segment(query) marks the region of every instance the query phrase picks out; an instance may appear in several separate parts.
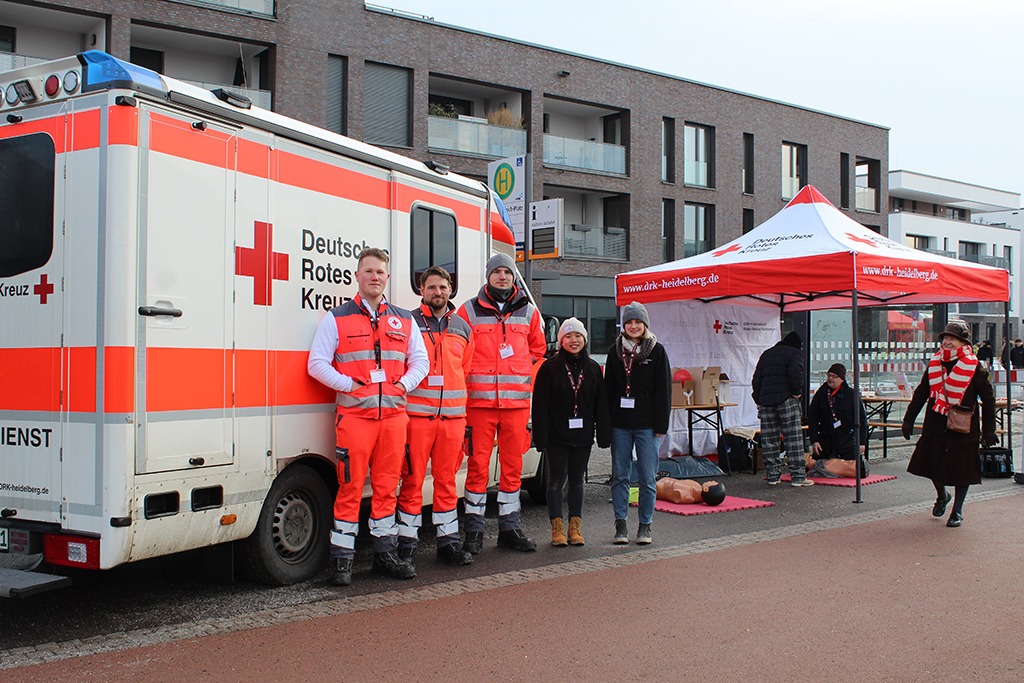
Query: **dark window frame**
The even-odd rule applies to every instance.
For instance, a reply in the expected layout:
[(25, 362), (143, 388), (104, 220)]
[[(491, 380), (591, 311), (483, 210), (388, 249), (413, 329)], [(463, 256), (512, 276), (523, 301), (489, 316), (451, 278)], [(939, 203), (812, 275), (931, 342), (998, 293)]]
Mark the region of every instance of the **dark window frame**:
[(743, 193), (749, 195), (755, 195), (754, 133), (743, 133), (743, 156), (742, 177)]
[(662, 262), (670, 262), (675, 260), (675, 199), (663, 198), (662, 203), (662, 217), (661, 221), (662, 233)]
[[(715, 127), (687, 120), (684, 124), (684, 184), (688, 186), (712, 189), (716, 188), (715, 139)], [(686, 143), (688, 129), (696, 131), (703, 131), (705, 140), (704, 150), (707, 168), (706, 175), (706, 183), (693, 182), (686, 174), (686, 169), (689, 159), (690, 148)], [(698, 137), (695, 132), (694, 138)]]
[(53, 257), (54, 242), (54, 205), (56, 174), (56, 153), (53, 139), (46, 133), (32, 133), (0, 140), (0, 206), (5, 218), (0, 225), (0, 277), (11, 277), (42, 267)]
[(676, 179), (675, 140), (675, 119), (670, 117), (662, 117), (662, 166), (661, 181), (667, 183), (675, 183)]

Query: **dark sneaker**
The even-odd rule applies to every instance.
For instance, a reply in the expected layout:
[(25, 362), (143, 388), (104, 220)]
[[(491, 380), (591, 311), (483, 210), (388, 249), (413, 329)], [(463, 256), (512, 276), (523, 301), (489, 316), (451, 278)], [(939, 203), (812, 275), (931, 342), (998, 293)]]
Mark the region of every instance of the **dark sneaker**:
[(392, 578), (405, 580), (415, 578), (416, 574), (415, 569), (405, 562), (394, 552), (385, 552), (381, 553), (375, 553), (372, 565), (372, 572), (380, 574)]
[(451, 566), (461, 566), (471, 564), (473, 560), (472, 554), (462, 548), (459, 542), (437, 547), (437, 559)]
[(347, 586), (351, 584), (352, 580), (352, 570), (353, 558), (332, 558), (332, 564), (333, 572), (330, 580), (331, 584), (338, 586)]
[(463, 546), (464, 550), (472, 554), (478, 554), (482, 551), (483, 545), (483, 532), (473, 531), (467, 531), (465, 542)]
[(613, 539), (613, 544), (628, 544), (629, 540), (628, 538), (627, 521), (624, 519), (615, 519), (615, 531)]
[(636, 544), (644, 544), (644, 545), (652, 543), (652, 537), (651, 524), (647, 523), (639, 523), (636, 540)]
[(499, 531), (497, 539), (497, 547), (503, 547), (522, 552), (536, 551), (536, 543), (524, 535), (520, 528), (507, 530)]

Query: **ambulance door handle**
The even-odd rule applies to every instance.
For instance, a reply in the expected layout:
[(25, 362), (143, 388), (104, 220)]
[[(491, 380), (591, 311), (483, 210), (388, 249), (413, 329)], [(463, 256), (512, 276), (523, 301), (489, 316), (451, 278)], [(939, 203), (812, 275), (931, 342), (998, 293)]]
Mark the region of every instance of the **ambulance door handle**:
[(183, 314), (182, 310), (175, 308), (164, 308), (152, 306), (140, 306), (138, 310), (138, 314), (145, 316), (162, 316), (181, 317)]
[(189, 464), (195, 466), (200, 466), (205, 463), (205, 459), (201, 457), (194, 457), (189, 459)]

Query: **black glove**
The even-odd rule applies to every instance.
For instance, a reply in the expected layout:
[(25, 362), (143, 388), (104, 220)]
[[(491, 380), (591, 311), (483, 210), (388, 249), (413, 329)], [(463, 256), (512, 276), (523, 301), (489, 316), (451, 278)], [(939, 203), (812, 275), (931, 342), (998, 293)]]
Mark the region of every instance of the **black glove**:
[(914, 421), (904, 420), (902, 426), (901, 431), (903, 436), (906, 440), (910, 440), (912, 435), (914, 426)]
[(995, 446), (999, 442), (998, 436), (993, 432), (989, 432), (987, 431), (982, 434), (981, 440), (982, 446), (986, 447), (986, 448)]

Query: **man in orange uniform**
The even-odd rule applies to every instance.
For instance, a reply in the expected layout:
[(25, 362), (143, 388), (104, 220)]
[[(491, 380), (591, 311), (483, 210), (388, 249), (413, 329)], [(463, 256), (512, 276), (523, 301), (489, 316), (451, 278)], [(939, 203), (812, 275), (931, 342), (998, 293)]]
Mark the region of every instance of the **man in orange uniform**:
[(397, 512), (400, 557), (412, 565), (421, 524), (422, 490), (428, 459), (433, 477), (433, 505), (432, 520), (436, 527), (438, 559), (454, 566), (470, 564), (473, 556), (461, 548), (457, 508), (456, 473), (461, 463), (466, 423), (466, 377), (473, 351), (471, 328), (467, 322), (454, 314), (455, 308), (449, 301), (453, 279), (443, 267), (431, 266), (420, 277), (422, 301), (420, 308), (413, 312), (413, 319), (421, 334), (431, 363), (427, 378), (409, 393), (407, 409), (409, 417), (408, 457), (403, 472)]
[(407, 435), (406, 393), (426, 377), (429, 363), (421, 337), (414, 329), (411, 312), (388, 304), (383, 295), (389, 277), (387, 253), (378, 248), (365, 248), (359, 256), (356, 278), (359, 292), (354, 299), (331, 310), (320, 323), (311, 348), (307, 368), (311, 376), (337, 392), (336, 447), (339, 487), (334, 507), (335, 524), (331, 536), (332, 584), (350, 585), (362, 492), (368, 468), (372, 471), (371, 479), (372, 493), (370, 527), (374, 550), (373, 571), (395, 578), (414, 579), (416, 571), (397, 555), (396, 495)]
[(520, 526), (520, 496), (522, 457), (529, 446), (528, 424), (530, 408), (532, 365), (543, 359), (546, 348), (540, 315), (525, 292), (515, 285), (516, 265), (507, 254), (497, 254), (489, 259), (486, 266), (487, 283), (480, 289), (477, 296), (462, 306), (457, 313), (473, 327), (474, 351), (467, 380), (468, 396), (467, 422), (470, 428), (472, 449), (469, 458), (465, 490), (466, 534), (465, 550), (474, 554), (482, 551), (489, 462), (496, 434), (501, 474), (498, 493), (499, 521), (498, 546), (521, 551), (534, 551), (537, 545), (524, 535)]

